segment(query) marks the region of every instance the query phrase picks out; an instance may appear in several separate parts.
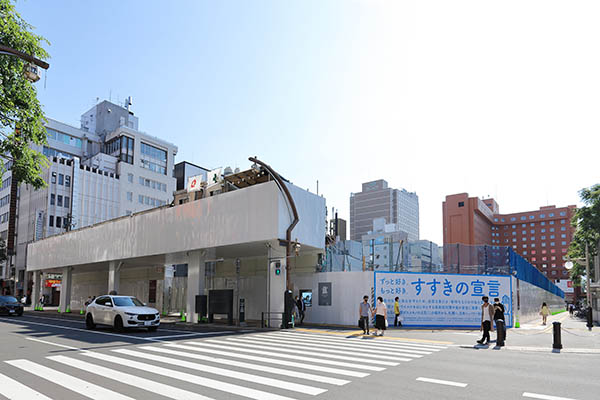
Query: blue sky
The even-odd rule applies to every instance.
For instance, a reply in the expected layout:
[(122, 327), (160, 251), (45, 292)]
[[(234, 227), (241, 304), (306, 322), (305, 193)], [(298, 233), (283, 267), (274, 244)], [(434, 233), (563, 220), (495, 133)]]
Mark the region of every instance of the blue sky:
[(105, 1), (19, 0), (18, 11), (50, 41), (51, 66), (46, 78), (36, 85), (47, 116), (79, 127), (79, 116), (100, 98), (121, 101), (131, 94), (141, 130), (173, 142), (179, 147), (178, 161), (187, 160), (209, 168), (224, 166), (248, 168), (247, 156), (258, 156), (301, 187), (316, 191), (316, 180), (330, 207), (340, 208), (340, 216), (347, 218), (350, 192), (359, 191), (361, 182), (385, 177), (392, 186), (418, 192), (421, 202), (421, 236), (442, 243), (441, 204), (446, 194), (468, 192), (474, 196), (496, 196), (503, 213), (531, 210), (547, 204), (577, 204), (577, 190), (598, 182), (597, 164), (600, 93), (600, 57), (591, 51), (600, 32), (596, 19), (599, 10), (595, 1), (567, 5), (557, 1), (505, 2), (498, 4), (476, 1), (388, 1), (382, 0), (310, 1)]

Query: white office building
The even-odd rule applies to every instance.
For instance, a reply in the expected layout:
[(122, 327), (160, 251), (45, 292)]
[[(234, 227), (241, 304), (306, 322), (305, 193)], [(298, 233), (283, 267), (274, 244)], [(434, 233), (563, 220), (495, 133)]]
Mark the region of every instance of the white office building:
[[(27, 293), (27, 277), (25, 273), (27, 243), (46, 237), (81, 228), (111, 219), (171, 203), (176, 182), (173, 176), (174, 160), (178, 148), (174, 145), (138, 130), (138, 120), (128, 108), (104, 100), (82, 115), (81, 128), (76, 128), (52, 119), (47, 120), (48, 144), (35, 149), (47, 156), (50, 165), (42, 172), (48, 187), (36, 190), (24, 184), (14, 190), (16, 201), (13, 206), (15, 217), (14, 253), (3, 270), (2, 279), (16, 278), (16, 290)], [(9, 172), (4, 176), (0, 192), (0, 235), (10, 243), (10, 229), (11, 177)], [(9, 263), (14, 267), (14, 272), (8, 267)]]

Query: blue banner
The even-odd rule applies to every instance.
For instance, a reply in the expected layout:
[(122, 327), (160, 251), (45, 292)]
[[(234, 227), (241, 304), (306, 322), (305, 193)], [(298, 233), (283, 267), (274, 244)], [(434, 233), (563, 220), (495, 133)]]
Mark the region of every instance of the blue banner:
[(466, 327), (479, 328), (481, 321), (481, 314), (482, 296), (488, 296), (491, 304), (497, 296), (505, 308), (505, 319), (507, 327), (512, 327), (512, 295), (512, 288), (510, 276), (451, 274), (425, 273), (391, 272), (375, 272), (375, 297), (382, 296), (387, 307), (388, 321), (392, 326), (394, 319), (394, 298), (398, 297), (403, 326), (412, 327)]

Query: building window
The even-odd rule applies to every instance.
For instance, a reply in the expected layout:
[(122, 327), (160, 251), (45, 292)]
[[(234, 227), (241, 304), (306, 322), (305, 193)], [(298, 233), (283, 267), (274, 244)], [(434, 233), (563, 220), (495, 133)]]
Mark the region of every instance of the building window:
[(556, 256), (551, 256), (551, 260), (553, 261), (556, 260)]
[(566, 227), (561, 227), (561, 231), (566, 231)]
[(540, 218), (545, 218), (546, 217), (545, 214), (540, 214)]
[(143, 186), (144, 184), (144, 178), (140, 176), (138, 179), (139, 184)]
[(522, 235), (526, 235), (527, 233), (527, 231), (523, 230), (522, 233)]
[(549, 217), (554, 217), (554, 213), (549, 213)]
[(138, 202), (141, 204), (145, 203), (144, 202), (144, 196), (142, 195), (138, 195)]
[(555, 246), (555, 242), (550, 242), (550, 247), (554, 247)]
[(532, 249), (531, 254), (535, 255), (537, 253), (535, 252), (537, 251), (533, 250)]
[(530, 222), (530, 226), (533, 227), (535, 226), (535, 223), (532, 222), (531, 224)]
[(128, 182), (133, 183), (134, 175), (130, 173), (128, 173)]
[(522, 247), (523, 248), (527, 248), (527, 244), (523, 244)]
[(57, 216), (56, 219), (56, 227), (59, 228), (60, 228), (62, 224), (61, 217)]
[(63, 174), (59, 174), (58, 177), (58, 184), (60, 185), (64, 185), (64, 176)]
[(516, 236), (516, 232), (513, 231), (512, 234), (512, 236)]
[(57, 198), (57, 205), (58, 207), (62, 207), (63, 205), (63, 197), (62, 195), (58, 195)]
[(527, 255), (527, 251), (522, 251), (523, 256), (524, 255)]
[(55, 205), (55, 196), (56, 198), (55, 194), (51, 194), (50, 197), (50, 205)]
[(532, 262), (536, 262), (536, 257), (532, 257), (531, 260)]
[(554, 239), (555, 237), (555, 235), (550, 235), (550, 239)]
[(149, 179), (145, 179), (145, 185), (146, 187), (150, 187), (150, 181)]
[(535, 236), (533, 236), (529, 239), (532, 241), (535, 241)]
[(530, 219), (534, 219), (534, 215), (530, 215), (529, 218)]
[(547, 264), (542, 264), (542, 268), (547, 268)]
[(564, 212), (560, 212), (560, 216), (566, 216), (566, 212), (562, 211)]
[(516, 228), (516, 225), (512, 225), (511, 228), (514, 229)]
[(535, 244), (536, 243), (532, 243), (530, 247), (533, 247), (531, 248), (536, 247)]
[(567, 242), (566, 241), (562, 241), (561, 244), (562, 246), (566, 246), (567, 244)]
[(545, 226), (546, 222), (545, 224), (545, 221), (543, 221), (539, 224), (542, 226)]
[(546, 238), (546, 237), (544, 234), (542, 237), (541, 235), (541, 240), (545, 240)]
[(541, 233), (545, 233), (546, 231), (546, 230), (544, 227), (542, 230), (541, 228)]
[(127, 192), (127, 200), (131, 202), (133, 201), (133, 192)]
[(52, 227), (53, 227), (54, 223), (54, 217), (55, 216), (51, 215), (49, 217), (49, 226)]
[(52, 172), (51, 178), (51, 182), (52, 184), (56, 184), (57, 174), (56, 172)]
[(66, 175), (65, 178), (65, 185), (66, 187), (70, 187), (71, 183), (71, 177), (68, 175)]
[(554, 225), (554, 221), (549, 221), (550, 226), (551, 225)]
[(522, 220), (522, 221), (527, 219), (527, 217), (525, 216), (521, 216), (520, 220)]
[(543, 256), (545, 257), (542, 257), (542, 261), (547, 261), (547, 257)]
[(498, 222), (498, 218), (494, 218), (494, 222)]
[(70, 198), (67, 196), (65, 196), (64, 199), (64, 206), (65, 208), (69, 208), (70, 204)]

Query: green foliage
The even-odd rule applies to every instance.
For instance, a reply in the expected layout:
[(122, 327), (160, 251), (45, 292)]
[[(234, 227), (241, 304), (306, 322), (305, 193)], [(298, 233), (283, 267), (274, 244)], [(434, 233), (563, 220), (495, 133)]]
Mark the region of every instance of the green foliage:
[[(593, 260), (598, 251), (598, 241), (600, 238), (600, 183), (587, 188), (582, 189), (579, 193), (584, 206), (578, 209), (575, 213), (572, 220), (572, 224), (576, 229), (575, 234), (569, 248), (568, 254), (570, 258), (585, 258), (585, 244), (588, 244), (590, 267), (590, 273), (592, 280), (594, 275)], [(580, 277), (585, 274), (585, 266), (580, 262), (576, 262), (571, 272), (571, 276), (576, 286), (580, 285)]]
[[(8, 164), (12, 166), (13, 178), (20, 182), (31, 184), (35, 189), (47, 185), (41, 177), (42, 169), (47, 166), (47, 160), (41, 153), (30, 148), (30, 144), (41, 145), (47, 142), (47, 133), (43, 124), (45, 120), (42, 108), (37, 98), (37, 92), (33, 84), (23, 74), (24, 66), (28, 63), (15, 56), (0, 54), (0, 154), (5, 155), (0, 160), (0, 173), (5, 173)], [(19, 14), (15, 11), (15, 7), (11, 0), (0, 0), (0, 44), (41, 59), (47, 59), (49, 56), (42, 46), (47, 40), (30, 32), (34, 28), (24, 21)]]

